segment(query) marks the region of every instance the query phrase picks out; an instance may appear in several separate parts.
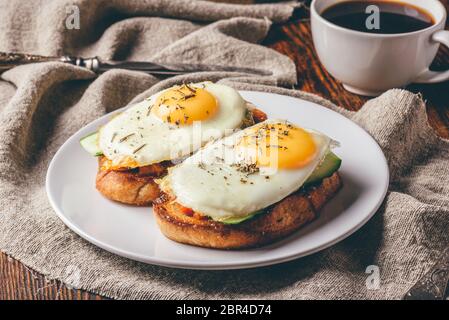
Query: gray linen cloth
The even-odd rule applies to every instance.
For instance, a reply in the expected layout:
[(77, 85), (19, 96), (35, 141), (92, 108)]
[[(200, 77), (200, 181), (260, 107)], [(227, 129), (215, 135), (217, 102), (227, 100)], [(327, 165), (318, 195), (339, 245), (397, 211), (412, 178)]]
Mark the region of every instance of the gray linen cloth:
[[(115, 70), (97, 77), (89, 71), (60, 63), (46, 63), (18, 67), (1, 74), (0, 88), (0, 249), (51, 279), (59, 279), (70, 285), (110, 297), (126, 299), (255, 298), (265, 299), (346, 298), (396, 299), (401, 297), (436, 260), (438, 256), (449, 244), (449, 143), (435, 136), (428, 124), (423, 100), (417, 95), (401, 90), (392, 90), (369, 102), (357, 113), (348, 112), (319, 97), (305, 93), (276, 87), (293, 85), (296, 80), (295, 68), (292, 60), (258, 44), (267, 34), (272, 22), (285, 21), (292, 14), (293, 4), (247, 6), (227, 5), (198, 1), (35, 1), (31, 2), (0, 0), (0, 51), (14, 51), (48, 55), (67, 54), (122, 59), (195, 62), (257, 67), (272, 71), (272, 76), (258, 77), (228, 73), (199, 73), (162, 81), (145, 73)], [(44, 182), (49, 161), (64, 141), (80, 128), (100, 116), (175, 83), (208, 79), (225, 83), (240, 89), (266, 91), (289, 95), (317, 102), (345, 115), (361, 125), (378, 141), (388, 158), (391, 174), (390, 190), (382, 207), (362, 229), (337, 245), (311, 256), (277, 266), (237, 271), (187, 271), (147, 265), (122, 258), (97, 248), (71, 232), (56, 216), (47, 200)], [(74, 3), (80, 11), (80, 29), (66, 29), (65, 21)], [(378, 288), (365, 285), (369, 274), (365, 273), (368, 265), (377, 265), (380, 271), (380, 284)]]

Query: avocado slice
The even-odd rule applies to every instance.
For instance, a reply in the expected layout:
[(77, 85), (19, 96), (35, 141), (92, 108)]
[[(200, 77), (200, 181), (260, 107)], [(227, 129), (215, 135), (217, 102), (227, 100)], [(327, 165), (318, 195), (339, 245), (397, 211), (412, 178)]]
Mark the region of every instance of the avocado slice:
[(98, 144), (98, 132), (94, 132), (80, 139), (80, 143), (83, 148), (89, 153), (93, 156), (99, 156), (103, 155), (103, 153), (99, 147)]
[[(332, 176), (341, 166), (342, 160), (332, 152), (329, 152), (319, 166), (315, 169), (311, 175), (307, 180), (303, 186), (307, 186), (319, 182), (325, 178)], [(261, 210), (254, 213), (252, 213), (244, 217), (233, 218), (229, 218), (220, 222), (227, 224), (238, 224), (250, 219), (264, 212), (264, 210)]]
[(245, 221), (250, 219), (261, 213), (263, 213), (264, 210), (260, 210), (253, 213), (244, 217), (234, 217), (230, 218), (220, 221), (221, 223), (228, 224), (238, 224)]
[(329, 152), (324, 159), (320, 164), (313, 172), (309, 177), (305, 183), (305, 186), (316, 183), (328, 177), (332, 176), (340, 167), (342, 162), (341, 159), (332, 152)]

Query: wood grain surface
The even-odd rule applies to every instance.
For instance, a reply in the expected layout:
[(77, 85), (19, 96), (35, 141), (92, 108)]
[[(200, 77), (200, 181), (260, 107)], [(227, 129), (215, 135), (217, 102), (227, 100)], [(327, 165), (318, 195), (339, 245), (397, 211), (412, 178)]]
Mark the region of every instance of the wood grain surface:
[[(290, 21), (284, 24), (274, 26), (263, 44), (272, 48), (290, 57), (296, 63), (298, 75), (298, 84), (296, 89), (314, 93), (330, 100), (336, 104), (350, 110), (358, 110), (368, 99), (364, 97), (352, 94), (344, 90), (341, 84), (330, 76), (320, 63), (313, 48), (308, 12), (300, 11), (295, 14)], [(44, 276), (28, 268), (19, 262), (0, 252), (0, 299), (104, 299), (103, 297), (82, 291), (69, 288), (57, 281), (47, 281)], [(430, 124), (440, 136), (449, 139), (449, 82), (432, 85), (411, 85), (408, 89), (414, 92), (421, 92), (427, 101), (427, 108)], [(442, 47), (432, 67), (435, 70), (449, 70), (449, 50)], [(449, 0), (441, 0), (445, 5), (449, 10)]]

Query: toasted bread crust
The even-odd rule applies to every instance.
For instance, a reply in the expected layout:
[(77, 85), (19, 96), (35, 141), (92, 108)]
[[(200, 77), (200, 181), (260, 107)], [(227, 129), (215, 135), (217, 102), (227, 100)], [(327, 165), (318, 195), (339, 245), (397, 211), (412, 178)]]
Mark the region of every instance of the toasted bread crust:
[[(139, 206), (148, 206), (161, 194), (158, 186), (153, 180), (166, 174), (166, 168), (156, 174), (157, 173), (151, 173), (147, 174), (139, 172), (129, 171), (121, 171), (105, 170), (101, 169), (101, 163), (104, 159), (100, 156), (99, 161), (99, 168), (96, 177), (96, 187), (99, 192), (109, 199), (123, 203)], [(144, 168), (152, 167), (150, 165)]]
[[(134, 170), (106, 170), (102, 169), (102, 163), (106, 159), (103, 157), (99, 157), (99, 168), (96, 177), (96, 187), (98, 191), (108, 199), (127, 204), (138, 206), (150, 206), (154, 200), (160, 196), (160, 191), (158, 186), (153, 180), (162, 177), (166, 174), (167, 168), (172, 164), (168, 162), (156, 164), (139, 168)], [(252, 104), (248, 103), (248, 110), (250, 110), (252, 119), (257, 123), (265, 121), (268, 118), (264, 112), (254, 107)]]
[(180, 205), (173, 201), (168, 195), (164, 194), (154, 202), (153, 211), (157, 222), (163, 234), (174, 241), (197, 246), (220, 249), (236, 249), (258, 247), (278, 240), (291, 234), (307, 223), (315, 219), (319, 210), (332, 198), (341, 187), (342, 183), (338, 172), (330, 177), (325, 179), (318, 185), (297, 192), (287, 197), (269, 208), (265, 212), (239, 224), (231, 225), (218, 222), (205, 218), (199, 218), (197, 214), (186, 214)]

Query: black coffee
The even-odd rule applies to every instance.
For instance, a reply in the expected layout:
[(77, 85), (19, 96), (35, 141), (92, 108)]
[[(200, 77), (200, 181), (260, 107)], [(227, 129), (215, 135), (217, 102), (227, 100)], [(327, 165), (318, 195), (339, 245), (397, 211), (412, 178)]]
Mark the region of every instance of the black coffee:
[[(336, 4), (326, 9), (322, 14), (325, 19), (339, 26), (358, 31), (370, 33), (385, 34), (395, 34), (406, 33), (421, 30), (431, 26), (435, 23), (433, 17), (425, 10), (406, 3), (391, 1), (348, 1)], [(367, 10), (368, 6), (376, 6), (379, 10)]]

